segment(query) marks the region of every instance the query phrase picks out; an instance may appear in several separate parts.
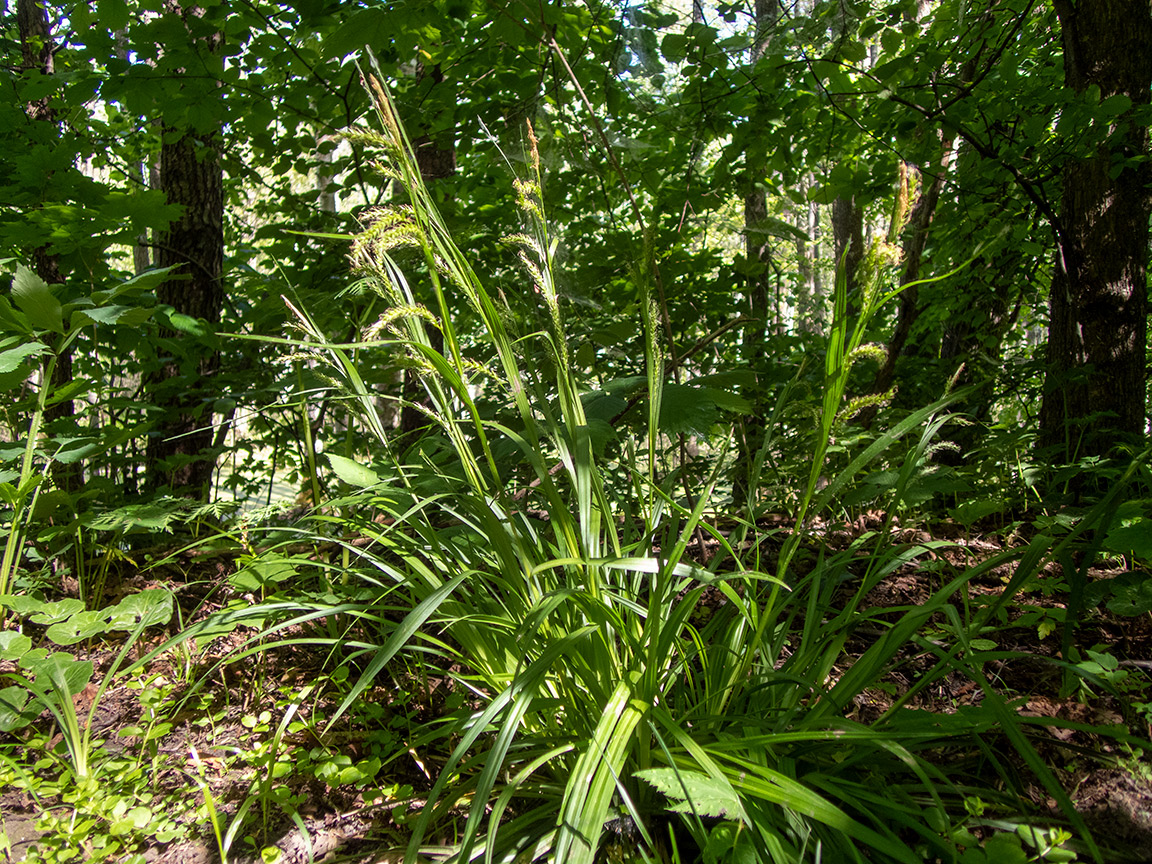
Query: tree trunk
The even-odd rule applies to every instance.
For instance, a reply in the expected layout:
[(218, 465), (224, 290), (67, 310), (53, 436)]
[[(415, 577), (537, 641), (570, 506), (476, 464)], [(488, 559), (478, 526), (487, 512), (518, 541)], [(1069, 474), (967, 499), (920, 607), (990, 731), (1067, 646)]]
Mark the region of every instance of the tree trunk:
[[(178, 278), (165, 282), (157, 291), (159, 302), (170, 305), (180, 314), (218, 325), (223, 302), (223, 175), (218, 153), (219, 128), (206, 130), (164, 125), (160, 159), (160, 185), (169, 203), (183, 206), (181, 218), (170, 226), (157, 245), (155, 260), (159, 268), (175, 266)], [(159, 420), (148, 445), (149, 486), (154, 489), (167, 485), (174, 492), (202, 498), (209, 492), (215, 466), (211, 403), (215, 394), (211, 384), (218, 365), (218, 353), (186, 333), (163, 333), (172, 349), (162, 360), (161, 368), (149, 378), (149, 387)], [(197, 7), (182, 8), (169, 2), (167, 12), (187, 18), (204, 14)], [(217, 51), (220, 39), (216, 36), (206, 40), (205, 50)]]
[(1126, 95), (1133, 106), (1115, 120), (1108, 138), (1092, 153), (1065, 166), (1057, 241), (1057, 260), (1051, 288), (1046, 381), (1041, 413), (1041, 446), (1062, 447), (1065, 459), (1104, 455), (1125, 439), (1142, 439), (1145, 433), (1145, 374), (1147, 323), (1146, 274), (1150, 202), (1147, 130), (1135, 114), (1148, 103), (1152, 74), (1152, 13), (1146, 0), (1053, 0), (1062, 29), (1066, 86), (1080, 94), (1096, 86), (1102, 99)]
[[(17, 0), (17, 16), (22, 58), (22, 69), (26, 71), (36, 69), (48, 77), (54, 73), (54, 61), (53, 56), (55, 45), (46, 8), (43, 3), (36, 0)], [(31, 119), (55, 123), (55, 113), (47, 95), (26, 104), (26, 113)]]
[(840, 267), (844, 267), (847, 288), (849, 317), (854, 319), (859, 313), (859, 297), (858, 270), (863, 260), (865, 247), (863, 209), (854, 197), (839, 197), (832, 202), (832, 225), (835, 263), (838, 271)]

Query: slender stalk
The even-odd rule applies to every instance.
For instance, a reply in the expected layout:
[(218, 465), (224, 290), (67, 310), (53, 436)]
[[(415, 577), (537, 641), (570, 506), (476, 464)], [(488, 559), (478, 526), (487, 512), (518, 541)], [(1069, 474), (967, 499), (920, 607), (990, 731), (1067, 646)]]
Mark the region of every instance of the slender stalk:
[[(24, 539), (39, 490), (39, 483), (33, 481), (34, 458), (42, 424), (46, 413), (50, 382), (55, 369), (57, 355), (52, 352), (44, 366), (37, 401), (29, 426), (28, 435), (21, 463), (21, 471), (15, 491), (11, 528), (0, 564), (0, 595), (7, 594), (19, 554), (23, 547)], [(6, 615), (6, 608), (0, 602), (0, 626)], [(26, 504), (30, 492), (31, 502)], [(46, 476), (47, 466), (41, 476)], [(70, 343), (68, 338), (64, 346)]]

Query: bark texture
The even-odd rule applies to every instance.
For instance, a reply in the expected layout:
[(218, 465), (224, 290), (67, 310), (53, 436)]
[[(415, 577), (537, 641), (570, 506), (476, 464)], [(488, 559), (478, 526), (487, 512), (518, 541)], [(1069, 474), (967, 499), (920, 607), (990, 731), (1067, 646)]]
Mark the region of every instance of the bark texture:
[(1147, 265), (1150, 170), (1143, 158), (1148, 152), (1148, 130), (1133, 117), (1133, 110), (1148, 104), (1152, 79), (1152, 13), (1147, 0), (1053, 0), (1061, 25), (1067, 87), (1079, 93), (1098, 86), (1101, 99), (1123, 94), (1134, 107), (1117, 118), (1093, 153), (1081, 154), (1065, 166), (1057, 237), (1058, 253), (1051, 291), (1046, 383), (1041, 415), (1041, 445), (1062, 448), (1067, 459), (1107, 454), (1120, 440), (1142, 438), (1146, 432), (1145, 373), (1147, 326)]
[[(170, 226), (157, 245), (155, 263), (159, 268), (175, 266), (179, 278), (166, 281), (157, 291), (159, 302), (171, 305), (178, 313), (206, 321), (211, 325), (219, 324), (223, 300), (223, 176), (218, 154), (219, 130), (165, 125), (160, 156), (160, 185), (169, 203), (183, 206), (181, 218)], [(171, 350), (148, 382), (159, 419), (148, 444), (149, 484), (153, 489), (165, 485), (177, 492), (199, 498), (208, 494), (214, 468), (211, 400), (215, 396), (211, 382), (218, 365), (218, 354), (203, 342), (183, 333), (166, 332)], [(169, 14), (202, 16), (202, 10), (165, 4)], [(201, 49), (210, 52), (219, 48), (218, 36), (202, 43)]]
[(849, 314), (854, 319), (859, 313), (859, 295), (858, 272), (865, 254), (863, 209), (855, 197), (839, 197), (832, 202), (832, 220), (834, 256), (837, 267), (844, 266), (849, 304)]
[[(37, 0), (17, 0), (17, 21), (21, 44), (22, 66), (24, 70), (38, 70), (45, 75), (51, 75), (55, 72), (53, 56), (55, 46), (45, 6)], [(26, 103), (26, 111), (29, 117), (36, 120), (55, 122), (55, 114), (48, 96)]]

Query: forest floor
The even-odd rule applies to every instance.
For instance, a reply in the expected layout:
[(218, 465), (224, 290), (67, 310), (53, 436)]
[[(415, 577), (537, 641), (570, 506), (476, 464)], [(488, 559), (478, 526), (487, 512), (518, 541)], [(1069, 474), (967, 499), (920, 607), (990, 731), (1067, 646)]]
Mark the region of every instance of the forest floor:
[[(443, 704), (448, 682), (432, 679), (397, 690), (366, 691), (357, 710), (326, 733), (322, 729), (340, 697), (317, 688), (301, 701), (303, 688), (325, 679), (322, 655), (297, 645), (264, 652), (224, 665), (213, 665), (248, 638), (241, 630), (213, 642), (203, 656), (171, 651), (150, 663), (143, 675), (123, 677), (101, 695), (91, 723), (97, 750), (98, 794), (114, 794), (131, 764), (142, 766), (148, 790), (134, 794), (164, 812), (172, 839), (138, 846), (148, 864), (207, 864), (221, 860), (218, 843), (206, 818), (205, 787), (217, 809), (221, 831), (225, 833), (246, 801), (250, 807), (232, 844), (230, 862), (260, 861), (259, 850), (275, 846), (282, 854), (266, 851), (264, 860), (295, 864), (309, 861), (400, 862), (406, 827), (422, 789), (428, 789), (440, 755), (408, 749), (400, 758), (386, 761), (376, 777), (358, 777), (353, 767), (376, 754), (394, 753), (406, 730), (431, 717)], [(1081, 686), (1065, 694), (1062, 668), (1050, 661), (1059, 654), (1064, 593), (1039, 586), (1009, 607), (1014, 626), (997, 631), (997, 649), (1012, 654), (984, 670), (1023, 714), (1084, 725), (1077, 729), (1054, 724), (1033, 741), (1096, 836), (1126, 861), (1152, 861), (1152, 761), (1087, 728), (1121, 726), (1142, 739), (1152, 734), (1152, 615), (1120, 617), (1101, 607), (1084, 616), (1075, 644), (1113, 656), (1112, 688)], [(970, 534), (948, 523), (903, 531), (905, 542), (945, 541), (947, 545), (903, 568), (872, 591), (864, 605), (895, 610), (923, 603), (940, 583), (939, 568), (929, 563), (937, 555), (967, 567), (1023, 540), (991, 534)], [(11, 786), (0, 792), (0, 815), (10, 848), (0, 845), (0, 860), (23, 860), (30, 846), (92, 843), (101, 825), (54, 840), (44, 812), (63, 818), (73, 808), (59, 799)], [(130, 575), (117, 589), (122, 595), (159, 585), (175, 589), (186, 622), (219, 608), (235, 593), (226, 582), (227, 568), (215, 562), (187, 560), (182, 566)], [(849, 718), (865, 723), (881, 714), (931, 662), (930, 655), (907, 655), (881, 686), (869, 691), (851, 708)], [(947, 714), (980, 702), (983, 693), (974, 682), (957, 676), (918, 694), (910, 707)], [(26, 756), (35, 734), (51, 748), (61, 742), (46, 711), (34, 731), (0, 735), (0, 752), (46, 776), (60, 770), (48, 761)], [(94, 662), (98, 682), (121, 646), (95, 643), (75, 655)], [(830, 529), (824, 542), (841, 548), (872, 525), (866, 517), (857, 524)], [(1010, 574), (993, 570), (968, 589), (972, 595), (1001, 592)], [(1038, 783), (1031, 786), (1034, 806), (1060, 824), (1057, 805)], [(856, 631), (847, 656), (862, 653), (879, 633)], [(98, 690), (92, 684), (76, 699), (79, 716), (85, 717)], [(133, 647), (137, 657), (163, 642), (162, 633)], [(1112, 578), (1117, 569), (1094, 568), (1091, 579)], [(278, 731), (282, 719), (295, 703), (294, 724)], [(145, 741), (149, 718), (164, 733)], [(1011, 745), (992, 740), (1006, 758)], [(3, 661), (0, 673), (13, 671), (11, 662)]]

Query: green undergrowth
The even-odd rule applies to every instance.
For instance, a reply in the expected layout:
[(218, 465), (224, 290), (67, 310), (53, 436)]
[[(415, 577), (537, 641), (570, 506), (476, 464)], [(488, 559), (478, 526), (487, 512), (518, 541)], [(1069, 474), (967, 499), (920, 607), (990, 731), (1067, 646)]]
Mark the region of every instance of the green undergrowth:
[[(99, 656), (115, 680), (65, 669), (60, 681), (76, 693), (93, 684), (139, 708), (139, 717), (88, 736), (88, 777), (77, 777), (72, 751), (54, 727), (33, 726), (35, 695), (28, 691), (20, 713), (5, 715), (9, 737), (0, 747), (0, 773), (8, 790), (23, 790), (40, 809), (33, 860), (140, 861), (146, 850), (197, 840), (229, 860), (279, 860), (286, 831), (309, 837), (305, 815), (318, 795), (373, 813), (375, 841), (402, 849), (428, 815), (427, 803), (446, 769), (455, 771), (454, 807), (426, 819), (434, 837), (459, 836), (470, 801), (502, 726), (490, 723), (455, 767), (445, 761), (489, 705), (500, 683), (488, 668), (463, 667), (465, 644), (453, 634), (472, 611), (443, 602), (412, 641), (423, 641), (378, 667), (379, 646), (407, 623), (413, 608), (385, 586), (364, 586), (399, 563), (396, 539), (371, 554), (357, 545), (358, 565), (318, 566), (315, 557), (270, 553), (249, 556), (229, 581), (233, 593), (263, 585), (269, 596), (264, 604), (237, 603), (189, 628), (202, 650), (229, 635), (243, 637), (242, 649), (207, 667), (208, 653), (175, 678), (148, 671), (159, 658), (117, 672), (107, 663), (133, 644), (135, 626), (146, 619), (154, 629), (172, 611), (167, 594), (140, 595), (104, 610), (100, 633), (69, 604), (23, 601), (20, 628), (34, 647), (6, 636), (6, 651), (53, 656), (66, 646), (86, 673), (85, 656)], [(854, 721), (855, 705), (885, 691), (898, 703), (912, 696), (884, 673), (864, 683), (859, 695), (823, 725), (809, 719), (839, 685), (804, 692), (790, 717), (750, 716), (746, 705), (772, 706), (761, 694), (745, 692), (718, 716), (694, 705), (717, 665), (703, 648), (682, 648), (662, 686), (650, 730), (663, 756), (634, 771), (630, 802), (607, 810), (595, 860), (741, 861), (762, 859), (753, 832), (796, 800), (816, 818), (835, 819), (833, 794), (848, 820), (858, 815), (856, 800), (892, 820), (891, 835), (925, 860), (994, 861), (1092, 860), (1076, 828), (1025, 806), (1021, 759), (1004, 755), (1014, 722), (1025, 741), (1051, 749), (1037, 733), (1053, 719), (1014, 720), (1015, 694), (1001, 702), (984, 674), (1025, 654), (1004, 649), (1015, 630), (1045, 627), (1026, 610), (1048, 587), (1031, 583), (971, 639), (962, 663), (942, 647), (963, 634), (946, 605), (892, 659), (889, 670), (929, 656), (987, 688), (984, 704), (966, 703), (949, 715), (891, 706), (873, 723)], [(524, 829), (527, 815), (549, 832), (542, 806), (563, 807), (562, 767), (555, 767), (556, 786), (528, 783), (526, 773), (547, 771), (547, 757), (575, 749), (567, 728), (572, 707), (603, 712), (590, 693), (575, 701), (591, 652), (551, 651), (522, 637), (518, 653), (550, 662), (544, 681), (558, 686), (581, 675), (566, 698), (539, 697), (539, 714), (525, 713), (516, 744), (503, 756), (510, 772), (495, 781), (489, 800), (505, 805), (498, 831)], [(1096, 645), (1065, 669), (1081, 704), (1122, 695), (1146, 709), (1149, 682), (1140, 670), (1120, 667), (1107, 646)], [(727, 609), (756, 585), (727, 576), (734, 597), (706, 604), (685, 594), (665, 617), (687, 613), (680, 630), (712, 650), (739, 610)], [(1140, 744), (1119, 731), (1063, 723), (1067, 730), (1106, 736), (1095, 757), (1069, 750), (1068, 767), (1093, 760), (1141, 771)], [(826, 548), (820, 565), (836, 573), (871, 559), (876, 536), (866, 534), (839, 552)], [(834, 649), (833, 675), (849, 674), (873, 649), (849, 632)], [(904, 622), (907, 610), (861, 609), (853, 626), (874, 631)], [(412, 860), (451, 858), (457, 843), (423, 843)], [(803, 622), (792, 621), (782, 655), (803, 646)], [(897, 558), (915, 563), (942, 545), (905, 547)], [(291, 671), (291, 652), (303, 648), (313, 671)], [(349, 496), (362, 507), (383, 505), (376, 492)], [(932, 671), (913, 686), (923, 691), (946, 679)], [(990, 602), (970, 597), (967, 614), (976, 619)], [(328, 671), (317, 674), (318, 646), (331, 653)], [(330, 527), (329, 516), (306, 520), (316, 534)], [(657, 802), (642, 811), (638, 802), (648, 789)], [(269, 665), (271, 645), (288, 665)], [(340, 703), (348, 705), (344, 718), (330, 723)], [(482, 619), (484, 627), (501, 626), (494, 613)], [(78, 724), (87, 733), (98, 710)], [(348, 572), (357, 588), (338, 586)], [(6, 705), (21, 703), (5, 690)]]
[[(1034, 742), (1047, 721), (1022, 715), (1015, 694), (1000, 692), (988, 669), (1015, 656), (995, 643), (1005, 610), (1054, 563), (1063, 566), (1073, 604), (1086, 602), (1085, 570), (1143, 462), (1135, 461), (1096, 505), (982, 561), (942, 568), (930, 597), (916, 606), (877, 610), (864, 601), (873, 587), (945, 551), (944, 541), (900, 542), (891, 518), (912, 506), (957, 394), (948, 393), (846, 451), (837, 436), (862, 403), (846, 396), (852, 365), (871, 354), (863, 342), (868, 317), (897, 294), (884, 289), (893, 254), (882, 242), (872, 250), (861, 312), (850, 325), (844, 279), (839, 279), (807, 466), (791, 510), (795, 527), (769, 557), (758, 540), (756, 502), (725, 532), (711, 522), (726, 472), (723, 458), (685, 494), (681, 475), (663, 460), (662, 400), (668, 383), (660, 334), (655, 250), (638, 245), (634, 277), (644, 372), (616, 424), (592, 415), (570, 360), (532, 130), (516, 187), (528, 229), (511, 240), (526, 267), (525, 291), (540, 303), (534, 326), (517, 326), (449, 235), (382, 84), (369, 76), (381, 131), (356, 130), (354, 140), (383, 153), (382, 169), (407, 199), (369, 212), (352, 244), (352, 258), (366, 285), (389, 306), (367, 337), (353, 345), (328, 342), (304, 309), (290, 303), (301, 333), (290, 349), (326, 367), (378, 440), (373, 454), (329, 451), (328, 461), (344, 488), (278, 543), (243, 558), (239, 578), (265, 602), (239, 605), (188, 629), (180, 639), (198, 638), (221, 626), (257, 627), (239, 656), (286, 648), (325, 654), (350, 682), (329, 723), (356, 712), (366, 694), (404, 674), (449, 683), (453, 695), (408, 729), (390, 760), (420, 753), (428, 781), (397, 850), (404, 860), (542, 860), (869, 861), (1102, 859), (1099, 847)], [(426, 434), (397, 450), (360, 371), (374, 352), (385, 352), (419, 375)], [(841, 550), (815, 542), (809, 525), (882, 463), (888, 518)], [(914, 682), (866, 723), (855, 719), (857, 703), (912, 655), (924, 658)], [(917, 711), (917, 698), (956, 676), (974, 683), (982, 700), (949, 713)], [(1071, 831), (1066, 836), (1025, 802), (1030, 783), (1056, 802)], [(967, 587), (994, 572), (1008, 572), (997, 595), (978, 600)], [(484, 339), (466, 343), (453, 325), (464, 318), (481, 322)], [(327, 548), (323, 563), (292, 549)], [(1141, 747), (1122, 731), (1096, 730)], [(1074, 628), (1064, 626), (1066, 658)]]
[[(1147, 715), (1147, 681), (1122, 667), (1104, 645), (1081, 648), (1076, 627), (1091, 609), (1147, 616), (1152, 600), (1133, 561), (1148, 560), (1145, 453), (1119, 468), (1099, 495), (1075, 511), (1048, 509), (1022, 484), (1027, 538), (965, 561), (945, 539), (903, 540), (896, 524), (943, 490), (955, 496), (950, 516), (966, 528), (998, 515), (990, 485), (976, 498), (936, 461), (961, 393), (950, 391), (871, 434), (853, 432), (852, 417), (871, 402), (850, 397), (853, 366), (876, 354), (865, 342), (868, 320), (900, 292), (886, 288), (897, 260), (883, 241), (871, 249), (854, 318), (843, 272), (835, 285), (835, 311), (811, 403), (794, 405), (800, 384), (781, 387), (749, 486), (770, 486), (780, 453), (805, 447), (789, 466), (791, 494), (732, 511), (726, 444), (700, 472), (688, 472), (683, 435), (668, 430), (668, 407), (723, 401), (714, 384), (668, 368), (660, 323), (658, 251), (639, 225), (634, 268), (637, 374), (608, 401), (577, 374), (569, 349), (536, 140), (528, 127), (515, 184), (526, 230), (508, 241), (524, 265), (523, 297), (535, 300), (534, 317), (514, 316), (448, 231), (383, 84), (367, 75), (378, 126), (349, 133), (357, 144), (381, 153), (381, 169), (402, 198), (367, 212), (349, 246), (362, 290), (374, 292), (385, 312), (352, 342), (332, 342), (301, 305), (285, 300), (298, 329), (295, 339), (255, 339), (322, 370), (375, 444), (359, 451), (334, 439), (308, 472), (315, 507), (305, 518), (266, 529), (243, 520), (191, 545), (227, 554), (232, 570), (207, 614), (177, 619), (170, 592), (136, 594), (98, 611), (21, 593), (3, 599), (12, 623), (0, 642), (6, 687), (0, 692), (1, 776), (41, 804), (39, 860), (140, 860), (145, 848), (200, 837), (223, 861), (248, 856), (278, 861), (277, 839), (294, 828), (310, 843), (306, 807), (315, 790), (338, 791), (385, 818), (378, 827), (395, 861), (514, 862), (1005, 862), (1107, 860), (1051, 762), (1051, 725), (1094, 736), (1138, 761), (1148, 742), (1124, 730), (1030, 715), (996, 670), (1025, 658), (1004, 636), (1019, 626), (1060, 639), (1060, 651), (1034, 659), (1052, 669), (1064, 697), (1126, 696)], [(396, 440), (366, 379), (377, 356), (407, 370), (421, 385), (405, 404), (427, 420), (420, 434)], [(932, 571), (930, 590), (920, 603), (877, 608), (868, 596), (895, 576)], [(140, 715), (104, 739), (94, 724), (102, 698), (122, 685)], [(874, 525), (837, 544), (815, 528), (865, 506), (881, 514)], [(931, 712), (922, 706), (951, 681), (966, 681), (981, 698)], [(35, 492), (29, 460), (9, 503), (21, 528)], [(1102, 586), (1089, 570), (1104, 554), (1122, 557), (1129, 574)], [(1064, 608), (1024, 609), (1023, 598), (1052, 588), (1057, 571)], [(766, 536), (761, 517), (783, 500), (791, 528)], [(70, 645), (109, 645), (101, 670)], [(177, 633), (147, 652), (140, 637), (163, 624)], [(305, 656), (303, 683), (286, 684), (274, 676)], [(1005, 447), (1002, 470), (1024, 477), (1019, 452)], [(14, 551), (6, 556), (0, 586), (17, 585)], [(319, 471), (335, 476), (337, 493), (322, 499)], [(203, 752), (178, 722), (202, 732)], [(1032, 805), (1035, 794), (1056, 802), (1053, 810)], [(55, 734), (32, 725), (50, 715)], [(971, 590), (995, 579), (994, 593)]]

